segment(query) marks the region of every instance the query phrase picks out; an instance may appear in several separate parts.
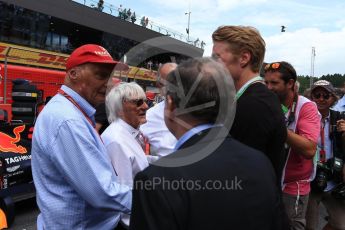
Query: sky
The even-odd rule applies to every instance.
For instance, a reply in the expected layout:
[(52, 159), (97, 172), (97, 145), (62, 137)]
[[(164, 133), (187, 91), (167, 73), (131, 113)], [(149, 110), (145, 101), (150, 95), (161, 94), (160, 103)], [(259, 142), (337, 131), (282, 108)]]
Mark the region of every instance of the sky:
[[(220, 25), (237, 25), (252, 26), (258, 29), (266, 42), (266, 49), (265, 62), (288, 61), (296, 68), (298, 75), (312, 75), (312, 47), (315, 47), (314, 76), (319, 77), (323, 75), (336, 73), (345, 74), (345, 60), (344, 56), (345, 50), (345, 19), (342, 15), (345, 11), (345, 0), (339, 0), (224, 0), (108, 0), (104, 2), (117, 8), (121, 3), (124, 8), (130, 8), (135, 11), (138, 17), (146, 16), (155, 23), (185, 34), (188, 26), (188, 14), (184, 14), (190, 11), (190, 38), (206, 42), (204, 56), (210, 56), (212, 52), (212, 42), (211, 35)], [(285, 32), (281, 32), (281, 25), (286, 27)]]

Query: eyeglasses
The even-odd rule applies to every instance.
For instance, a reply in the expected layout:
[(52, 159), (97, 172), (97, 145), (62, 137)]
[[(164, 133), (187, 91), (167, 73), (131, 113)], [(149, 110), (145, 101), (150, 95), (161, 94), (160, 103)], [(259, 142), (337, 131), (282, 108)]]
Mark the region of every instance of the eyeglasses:
[(266, 71), (268, 71), (270, 69), (275, 69), (273, 70), (279, 69), (280, 65), (280, 62), (273, 62), (275, 63), (270, 63), (265, 66), (264, 69)]
[(125, 99), (124, 101), (126, 101), (134, 104), (138, 107), (142, 106), (144, 103), (147, 103), (147, 99), (135, 99), (129, 100)]
[(315, 93), (317, 94), (312, 94), (312, 97), (316, 99), (320, 99), (322, 97), (326, 100), (327, 100), (332, 96), (329, 94)]

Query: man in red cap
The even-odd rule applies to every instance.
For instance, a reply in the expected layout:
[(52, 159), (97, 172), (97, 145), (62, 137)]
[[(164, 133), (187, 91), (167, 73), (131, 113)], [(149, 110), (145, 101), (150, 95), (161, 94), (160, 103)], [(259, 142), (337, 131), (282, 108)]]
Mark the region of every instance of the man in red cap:
[(101, 139), (95, 129), (94, 115), (96, 106), (104, 102), (108, 80), (114, 68), (121, 69), (127, 69), (127, 65), (113, 60), (107, 50), (97, 45), (89, 44), (77, 48), (70, 56), (66, 64), (66, 75), (64, 84), (60, 89), (57, 95), (52, 98), (38, 117), (35, 127), (32, 146), (32, 171), (37, 193), (37, 202), (41, 213), (38, 217), (37, 224), (37, 229), (115, 229), (122, 213), (130, 213), (131, 203), (131, 193), (128, 187), (118, 184), (116, 175), (112, 167)]

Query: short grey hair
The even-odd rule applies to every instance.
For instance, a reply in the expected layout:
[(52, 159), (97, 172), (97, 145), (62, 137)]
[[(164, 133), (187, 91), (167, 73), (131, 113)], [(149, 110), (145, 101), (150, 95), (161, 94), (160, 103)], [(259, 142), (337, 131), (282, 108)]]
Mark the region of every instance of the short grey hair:
[(121, 83), (118, 85), (113, 87), (109, 92), (106, 97), (106, 105), (108, 117), (108, 121), (111, 123), (119, 118), (119, 112), (122, 111), (123, 103), (124, 100), (140, 99), (146, 99), (146, 96), (144, 91), (142, 87), (136, 83), (134, 82), (130, 82), (132, 83)]
[[(224, 121), (226, 114), (219, 114), (221, 101), (225, 94), (220, 90), (225, 90), (217, 84), (221, 84), (224, 86), (230, 86), (226, 79), (231, 78), (227, 70), (224, 65), (212, 59), (212, 58), (205, 57), (203, 58), (197, 58), (185, 60), (173, 71), (169, 73), (167, 77), (166, 94), (165, 96), (170, 95), (177, 109), (183, 111), (184, 114), (188, 114), (196, 119), (201, 120), (206, 123), (215, 123), (217, 118), (221, 118), (219, 120)], [(188, 98), (187, 102), (183, 102), (186, 97), (185, 95), (190, 93), (191, 89), (193, 93), (190, 98)], [(211, 106), (204, 107), (202, 106), (212, 102), (215, 103)], [(198, 107), (200, 108), (188, 111), (188, 108), (194, 108)], [(231, 88), (226, 88), (226, 90), (231, 90)], [(228, 100), (232, 101), (233, 97)]]

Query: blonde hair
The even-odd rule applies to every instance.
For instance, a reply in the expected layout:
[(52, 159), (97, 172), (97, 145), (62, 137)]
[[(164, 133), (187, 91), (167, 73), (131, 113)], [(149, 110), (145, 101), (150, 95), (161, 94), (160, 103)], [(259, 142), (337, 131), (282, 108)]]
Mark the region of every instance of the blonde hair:
[(249, 63), (252, 71), (259, 72), (263, 62), (265, 54), (265, 42), (256, 28), (247, 26), (219, 26), (217, 30), (213, 32), (212, 36), (213, 42), (228, 42), (230, 51), (236, 55), (240, 55), (244, 51), (248, 52), (252, 55)]

